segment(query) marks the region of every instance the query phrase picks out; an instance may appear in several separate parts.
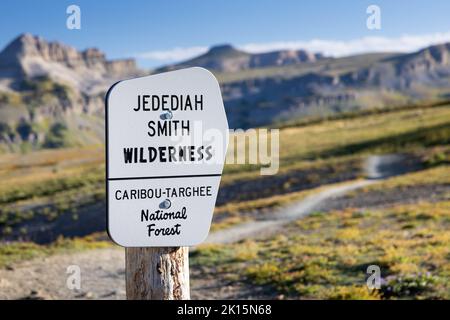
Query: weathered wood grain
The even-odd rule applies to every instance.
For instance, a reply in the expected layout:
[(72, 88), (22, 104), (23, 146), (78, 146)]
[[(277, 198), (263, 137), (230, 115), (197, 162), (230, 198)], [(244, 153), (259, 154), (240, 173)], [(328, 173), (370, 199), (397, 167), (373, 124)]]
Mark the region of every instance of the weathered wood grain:
[(127, 299), (134, 300), (184, 300), (190, 298), (189, 277), (188, 247), (162, 247), (152, 248), (126, 248), (126, 285)]

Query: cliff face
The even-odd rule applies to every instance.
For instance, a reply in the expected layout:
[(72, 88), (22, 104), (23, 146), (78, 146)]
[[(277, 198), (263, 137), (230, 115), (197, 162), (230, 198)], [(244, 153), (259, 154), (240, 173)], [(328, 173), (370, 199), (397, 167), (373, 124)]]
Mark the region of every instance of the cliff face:
[(323, 58), (320, 54), (316, 54), (303, 50), (283, 50), (281, 51), (277, 51), (252, 55), (250, 64), (250, 68), (256, 68), (274, 66), (281, 66), (298, 64), (308, 62), (314, 62)]
[(433, 101), (447, 99), (450, 95), (450, 43), (431, 46), (410, 54), (387, 54), (371, 61), (369, 56), (361, 57), (357, 56), (338, 59), (314, 60), (314, 56), (305, 52), (284, 52), (261, 54), (256, 58), (260, 59), (254, 66), (276, 65), (282, 72), (276, 74), (271, 70), (265, 73), (269, 76), (261, 76), (255, 73), (255, 78), (237, 78), (222, 84), (222, 91), (227, 109), (230, 127), (242, 126), (246, 127), (263, 126), (278, 121), (284, 121), (310, 115), (325, 115), (330, 113), (368, 108), (378, 108), (415, 103), (421, 101)]
[(78, 65), (81, 63), (85, 64), (97, 60), (104, 60), (104, 56), (96, 49), (90, 49), (83, 52), (79, 52), (74, 48), (55, 42), (46, 42), (43, 38), (29, 34), (23, 34), (15, 39), (4, 49), (0, 55), (2, 65), (5, 62), (20, 64), (23, 60), (30, 58), (40, 58), (44, 60), (63, 64), (69, 67), (73, 67)]
[(40, 37), (27, 34), (23, 34), (11, 42), (0, 54), (0, 77), (5, 78), (10, 78), (16, 83), (24, 79), (28, 79), (46, 76), (55, 80), (75, 87), (85, 93), (93, 83), (110, 82), (110, 79), (132, 76), (140, 73), (133, 59), (124, 60), (108, 61), (104, 53), (95, 48), (90, 48), (80, 52), (74, 48), (57, 42), (49, 42)]
[[(27, 60), (35, 59), (39, 59), (46, 62), (55, 63), (74, 69), (91, 68), (97, 68), (102, 71), (107, 72), (107, 65), (111, 63), (106, 60), (105, 54), (96, 48), (89, 48), (81, 52), (70, 46), (62, 44), (58, 42), (49, 42), (40, 37), (29, 34), (23, 34), (12, 41), (0, 54), (0, 67), (12, 66), (20, 68), (21, 66), (24, 75), (32, 76), (33, 70), (27, 70), (24, 66)], [(136, 70), (136, 65), (130, 60), (119, 61), (114, 61), (114, 65), (121, 65), (125, 69), (120, 70), (125, 73)], [(132, 68), (128, 70), (125, 68)]]
[(341, 76), (341, 81), (347, 85), (362, 87), (363, 86), (373, 86), (404, 91), (412, 89), (415, 86), (432, 86), (436, 88), (445, 87), (449, 87), (450, 67), (450, 43), (435, 45), (409, 54), (398, 55), (392, 58), (383, 60), (366, 68), (345, 74)]
[(104, 53), (95, 48), (90, 48), (83, 51), (79, 51), (70, 46), (55, 42), (49, 42), (40, 37), (24, 34), (11, 41), (0, 54), (0, 142), (6, 142), (11, 146), (26, 142), (34, 146), (45, 144), (51, 134), (52, 126), (56, 124), (59, 129), (62, 123), (66, 129), (67, 137), (74, 144), (89, 142), (102, 142), (104, 134), (102, 124), (104, 112), (104, 95), (107, 89), (115, 82), (121, 79), (142, 75), (144, 72), (138, 69), (133, 59), (115, 60), (107, 60)]

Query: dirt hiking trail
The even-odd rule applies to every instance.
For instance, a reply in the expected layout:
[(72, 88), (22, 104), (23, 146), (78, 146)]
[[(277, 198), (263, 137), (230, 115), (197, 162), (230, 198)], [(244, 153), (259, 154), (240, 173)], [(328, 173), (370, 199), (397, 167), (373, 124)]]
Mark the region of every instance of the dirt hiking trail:
[[(125, 299), (125, 259), (124, 248), (99, 249), (71, 254), (62, 254), (23, 262), (15, 266), (5, 269), (0, 269), (0, 299)], [(262, 237), (282, 231), (282, 226), (291, 221), (299, 219), (315, 211), (328, 200), (344, 195), (349, 192), (380, 181), (394, 173), (390, 164), (396, 164), (400, 160), (395, 156), (384, 157), (374, 156), (368, 158), (366, 170), (369, 179), (352, 181), (342, 184), (325, 187), (320, 191), (282, 209), (266, 214), (259, 220), (234, 226), (227, 229), (211, 233), (205, 243), (230, 243), (249, 238)], [(202, 299), (252, 298), (252, 292), (246, 292), (244, 288), (234, 288), (202, 279), (200, 274), (197, 278), (194, 271), (191, 277), (191, 299)], [(69, 290), (66, 282), (68, 277), (67, 268), (72, 265), (79, 266), (81, 271), (81, 290)]]

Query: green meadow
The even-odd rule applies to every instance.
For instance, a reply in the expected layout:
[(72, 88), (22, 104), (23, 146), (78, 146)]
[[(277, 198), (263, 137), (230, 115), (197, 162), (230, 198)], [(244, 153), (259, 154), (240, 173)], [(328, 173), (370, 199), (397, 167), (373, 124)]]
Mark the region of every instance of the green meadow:
[[(394, 109), (388, 111), (357, 114), (332, 119), (289, 124), (280, 129), (280, 170), (275, 176), (261, 176), (259, 165), (226, 165), (221, 185), (224, 191), (216, 206), (212, 230), (223, 230), (244, 222), (256, 220), (262, 214), (302, 199), (331, 185), (364, 178), (364, 160), (368, 155), (391, 153), (407, 154), (419, 163), (421, 170), (397, 176), (350, 193), (348, 198), (379, 196), (380, 205), (319, 212), (289, 224), (280, 234), (261, 239), (252, 239), (228, 245), (201, 245), (192, 256), (192, 268), (199, 268), (227, 282), (265, 288), (278, 298), (380, 299), (407, 298), (448, 299), (450, 290), (450, 197), (448, 193), (450, 182), (450, 105), (428, 105)], [(105, 189), (104, 147), (100, 144), (87, 147), (53, 149), (0, 155), (0, 235), (4, 242), (0, 247), (0, 268), (28, 259), (61, 253), (112, 246), (103, 232), (70, 237), (61, 236), (47, 244), (37, 244), (26, 239), (35, 224), (41, 225), (69, 217), (69, 221), (77, 222), (91, 208), (96, 208), (99, 217), (104, 217)], [(365, 285), (365, 269), (372, 264), (382, 266), (383, 283), (381, 290), (369, 291)], [(415, 202), (401, 200), (383, 205), (383, 195), (421, 189), (421, 197)], [(435, 186), (443, 187), (445, 193), (436, 198), (425, 196)]]

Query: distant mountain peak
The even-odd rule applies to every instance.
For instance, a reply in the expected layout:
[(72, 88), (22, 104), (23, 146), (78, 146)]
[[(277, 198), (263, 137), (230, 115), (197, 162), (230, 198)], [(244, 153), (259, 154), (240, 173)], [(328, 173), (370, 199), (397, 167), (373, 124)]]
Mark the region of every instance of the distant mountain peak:
[(19, 43), (33, 40), (39, 37), (30, 33), (22, 33), (11, 41), (11, 43)]
[(24, 55), (26, 48), (31, 46), (36, 43), (43, 41), (43, 39), (33, 35), (29, 33), (23, 33), (18, 36), (11, 41), (0, 53), (3, 59), (8, 58), (18, 57), (20, 55)]
[(23, 33), (19, 35), (10, 42), (11, 44), (18, 43), (24, 43), (32, 41), (41, 40), (43, 40), (43, 38), (36, 35), (34, 35), (30, 33)]
[(230, 44), (219, 44), (221, 45), (216, 45), (211, 47), (208, 52), (210, 54), (221, 54), (233, 52), (242, 52), (234, 47)]
[(284, 50), (259, 53), (250, 53), (240, 50), (229, 44), (220, 44), (211, 47), (206, 53), (194, 58), (174, 65), (170, 65), (159, 69), (156, 71), (164, 71), (185, 68), (191, 66), (199, 66), (216, 71), (223, 72), (235, 72), (240, 70), (278, 66), (285, 65), (290, 65), (308, 62), (312, 62), (324, 58), (323, 55), (309, 52), (305, 50)]
[(230, 44), (217, 44), (219, 45), (215, 45), (211, 47), (210, 48), (209, 52), (220, 51), (235, 50), (235, 48)]

